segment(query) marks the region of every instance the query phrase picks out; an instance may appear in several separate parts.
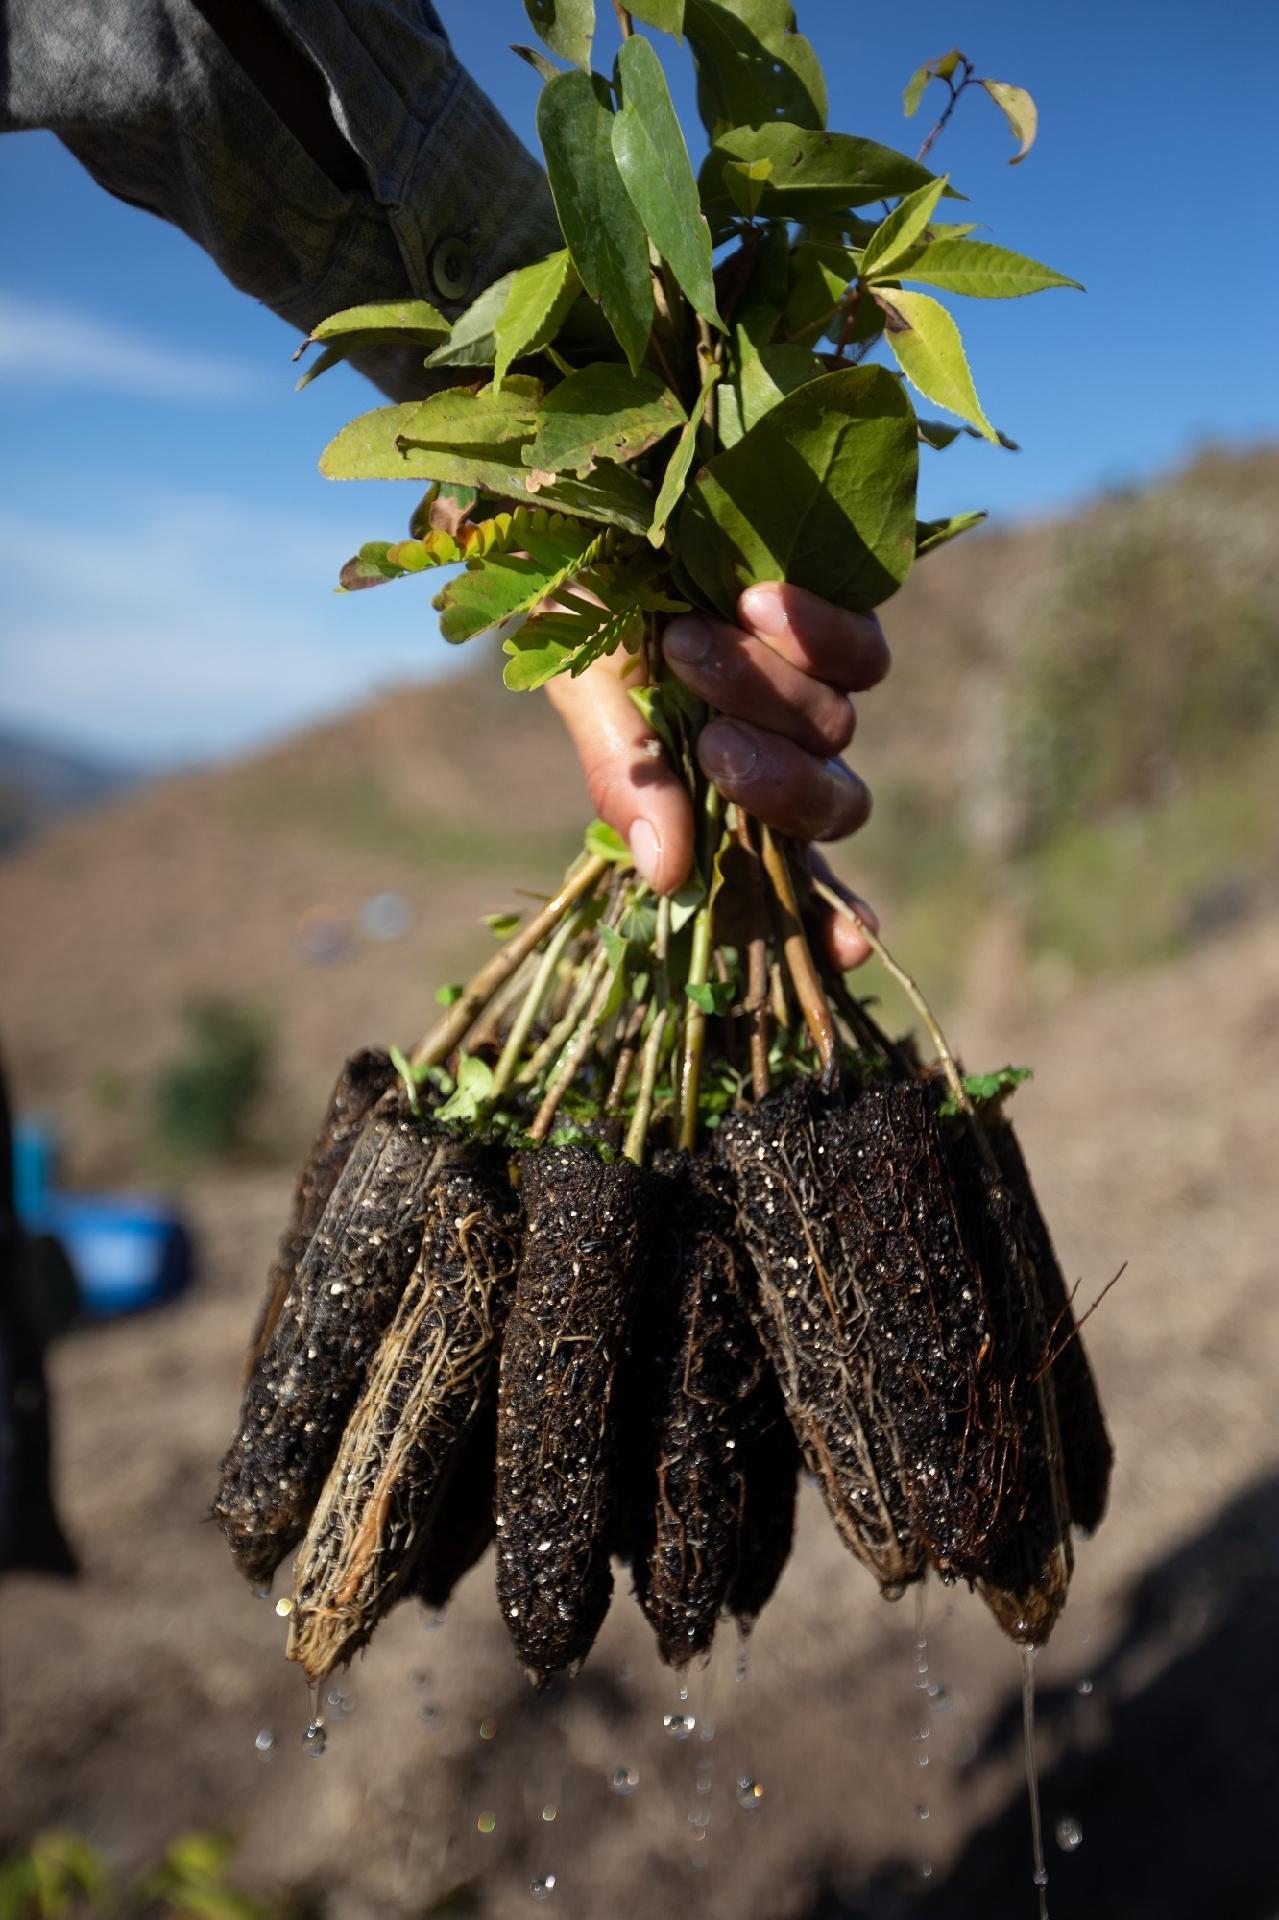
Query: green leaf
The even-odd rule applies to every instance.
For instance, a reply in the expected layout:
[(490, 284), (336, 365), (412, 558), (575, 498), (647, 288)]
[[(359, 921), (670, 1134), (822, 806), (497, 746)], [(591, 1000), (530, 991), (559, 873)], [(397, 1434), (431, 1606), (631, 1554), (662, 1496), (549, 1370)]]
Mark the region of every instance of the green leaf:
[[(650, 523), (653, 502), (651, 493), (629, 467), (602, 459), (589, 475), (582, 478), (560, 475), (553, 483), (536, 488), (536, 500), (566, 513), (601, 522), (638, 534), (645, 533)], [(527, 470), (523, 476), (525, 488), (532, 488), (535, 474)]]
[(473, 563), (440, 591), (433, 604), (440, 613), (440, 634), (451, 644), (460, 644), (533, 608), (597, 556), (610, 536), (583, 525), (561, 520), (553, 535), (547, 535), (539, 555), (501, 554)]
[(933, 78), (949, 78), (955, 71), (963, 57), (959, 49), (955, 48), (923, 64), (911, 77), (903, 93), (903, 109), (906, 118), (913, 117), (928, 83)]
[(454, 323), (448, 340), (427, 357), (426, 366), (432, 368), (443, 366), (494, 366), (496, 356), (496, 323), (506, 303), (515, 273), (510, 273), (501, 277), (482, 292)]
[(543, 472), (588, 475), (601, 457), (621, 463), (640, 457), (685, 420), (684, 407), (659, 377), (642, 369), (634, 374), (616, 363), (599, 362), (570, 374), (545, 397), (534, 440), (523, 450), (524, 465)]
[(886, 315), (885, 337), (908, 380), (927, 398), (970, 421), (986, 439), (996, 443), (999, 437), (981, 409), (957, 325), (947, 310), (929, 296), (897, 290), (875, 295)]
[(450, 322), (435, 307), (423, 300), (396, 300), (358, 305), (335, 313), (314, 328), (309, 337), (312, 342), (322, 342), (370, 331), (400, 334), (432, 344), (450, 332)]
[(760, 126), (781, 116), (797, 127), (820, 129), (826, 125), (827, 95), (820, 65), (811, 43), (795, 30), (795, 11), (789, 0), (685, 0), (684, 25), (698, 72), (698, 109), (712, 139), (729, 127)]
[(459, 1058), (454, 1092), (438, 1110), (438, 1118), (443, 1121), (473, 1122), (481, 1117), (482, 1110), (491, 1097), (494, 1077), (492, 1068), (480, 1058), (462, 1053)]
[(670, 897), (670, 914), (671, 932), (676, 935), (694, 918), (707, 899), (708, 889), (695, 869), (693, 873)]
[(519, 912), (510, 910), (495, 912), (482, 916), (482, 923), (487, 926), (496, 938), (503, 940), (510, 938), (518, 929), (521, 917)]
[(864, 249), (860, 263), (860, 276), (866, 282), (895, 278), (894, 268), (907, 257), (923, 235), (948, 182), (947, 175), (906, 196), (876, 230)]
[(634, 19), (659, 30), (678, 36), (684, 32), (684, 0), (641, 0), (641, 4), (628, 7)]
[(753, 219), (759, 209), (765, 186), (773, 171), (773, 161), (763, 157), (749, 162), (731, 161), (726, 163), (723, 174), (724, 183), (737, 209), (749, 219)]
[(720, 367), (715, 363), (711, 363), (692, 414), (686, 419), (662, 480), (647, 537), (654, 548), (663, 545), (667, 524), (681, 497), (696, 453), (698, 430), (704, 415), (706, 400), (720, 377)]
[(738, 127), (719, 136), (703, 164), (699, 184), (704, 206), (730, 206), (734, 203), (723, 174), (728, 162), (770, 161), (773, 171), (761, 187), (760, 211), (800, 220), (812, 213), (840, 210), (912, 192), (933, 180), (930, 171), (909, 157), (873, 141), (846, 134), (815, 132), (792, 124), (776, 123)]
[(349, 423), (329, 445), (321, 456), (320, 471), (328, 478), (428, 479), (479, 487), (492, 493), (522, 495), (527, 489), (519, 451), (535, 430), (540, 383), (509, 377), (502, 390), (490, 385), (476, 393), (452, 387), (421, 401), (378, 409)]
[[(962, 1076), (963, 1089), (972, 1101), (979, 1106), (999, 1100), (1014, 1093), (1018, 1087), (1033, 1076), (1033, 1070), (1026, 1067), (1007, 1066), (989, 1073)], [(953, 1117), (959, 1112), (954, 1097), (949, 1095), (941, 1104), (938, 1110), (942, 1116)]]
[(906, 577), (914, 557), (917, 438), (914, 416), (900, 382), (882, 367), (859, 367), (830, 372), (783, 398), (732, 448), (716, 456), (698, 475), (676, 522), (678, 556), (684, 569), (715, 609), (732, 619), (739, 591), (762, 580), (787, 579), (853, 611), (866, 611), (891, 595)]
[(537, 72), (543, 81), (550, 81), (560, 70), (539, 49), (523, 44), (513, 43), (511, 49), (520, 58)]
[(818, 339), (832, 320), (850, 282), (857, 271), (857, 259), (852, 249), (827, 242), (801, 239), (793, 250), (789, 287), (784, 312), (785, 334), (790, 342), (798, 341), (806, 336), (811, 340)]
[(533, 27), (552, 53), (589, 73), (591, 62), (591, 44), (595, 22), (594, 0), (525, 0), (525, 10)]
[(612, 125), (612, 148), (622, 180), (652, 244), (668, 266), (694, 309), (713, 325), (722, 326), (716, 304), (710, 231), (701, 210), (697, 187), (660, 60), (648, 39), (635, 35), (624, 41), (617, 57), (623, 104)]
[(1019, 149), (1009, 162), (1015, 166), (1026, 157), (1036, 137), (1038, 126), (1038, 110), (1033, 97), (1023, 88), (990, 79), (982, 79), (979, 83), (987, 92), (1006, 118), (1014, 137), (1019, 143)]
[(558, 593), (556, 607), (534, 615), (503, 643), (510, 658), (503, 677), (508, 688), (527, 691), (562, 673), (579, 675), (597, 660), (624, 646), (634, 650), (643, 636), (645, 613), (686, 611), (686, 603), (672, 599), (662, 590), (659, 579), (661, 563), (651, 554), (643, 553), (617, 563), (587, 566)]
[(638, 369), (647, 348), (654, 308), (646, 232), (620, 175), (612, 147), (613, 114), (599, 101), (590, 75), (566, 71), (547, 83), (539, 99), (537, 121), (553, 197), (563, 233), (584, 287), (599, 302), (633, 370)]
[[(616, 864), (632, 864), (630, 851), (622, 837), (610, 826), (600, 819), (595, 819), (587, 827), (584, 837), (584, 849), (589, 854), (606, 859)], [(601, 940), (614, 930), (601, 927), (600, 932)]]
[(449, 983), (440, 986), (436, 991), (434, 996), (436, 1003), (443, 1007), (447, 1007), (456, 1003), (462, 996), (464, 989), (460, 983)]
[(514, 360), (539, 350), (555, 338), (579, 292), (581, 283), (566, 248), (551, 254), (512, 275), (507, 296), (494, 328), (494, 378), (500, 384)]
[[(721, 391), (720, 408), (721, 438), (725, 446), (733, 445), (787, 395), (822, 375), (823, 366), (806, 347), (783, 344), (762, 348), (758, 353), (748, 347), (743, 351), (732, 384)], [(732, 401), (726, 414), (724, 405), (731, 393)]]
[(988, 517), (985, 511), (973, 511), (941, 519), (916, 523), (916, 552), (920, 557), (982, 523)]
[(1024, 296), (1056, 286), (1083, 290), (1081, 284), (1040, 263), (1003, 248), (983, 242), (952, 238), (932, 241), (900, 267), (898, 277), (927, 284), (962, 295), (979, 298), (1008, 298)]
[(685, 983), (686, 997), (703, 1012), (709, 1015), (721, 1015), (727, 1012), (735, 1000), (735, 987), (729, 980), (703, 983)]

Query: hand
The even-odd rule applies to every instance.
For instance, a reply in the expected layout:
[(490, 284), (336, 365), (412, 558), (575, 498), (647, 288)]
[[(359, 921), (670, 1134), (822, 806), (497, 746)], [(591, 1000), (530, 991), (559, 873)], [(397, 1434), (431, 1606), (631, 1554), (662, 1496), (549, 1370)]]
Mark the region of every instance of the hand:
[[(870, 815), (870, 791), (839, 756), (854, 735), (855, 715), (849, 696), (881, 681), (891, 659), (877, 618), (839, 610), (805, 589), (770, 582), (745, 591), (738, 602), (739, 627), (698, 615), (683, 615), (669, 622), (662, 642), (667, 663), (683, 682), (718, 711), (697, 743), (701, 766), (723, 794), (772, 827), (797, 840), (835, 840), (857, 831)], [(639, 873), (660, 893), (670, 893), (685, 880), (692, 860), (693, 826), (688, 797), (627, 694), (626, 655), (618, 653), (576, 679), (561, 675), (547, 689), (575, 744), (596, 810), (627, 842)], [(832, 959), (844, 970), (861, 964), (870, 952), (854, 925), (831, 914), (823, 930)]]

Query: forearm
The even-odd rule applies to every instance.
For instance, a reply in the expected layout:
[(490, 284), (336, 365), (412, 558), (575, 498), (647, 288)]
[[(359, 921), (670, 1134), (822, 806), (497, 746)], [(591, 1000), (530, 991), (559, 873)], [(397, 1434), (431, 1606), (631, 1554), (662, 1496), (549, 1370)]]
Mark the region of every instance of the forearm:
[[(360, 301), (416, 295), (455, 315), (492, 280), (558, 245), (558, 230), (542, 172), (458, 63), (432, 10), (417, 0), (387, 0), (358, 7), (336, 0), (19, 0), (8, 0), (0, 128), (51, 128), (107, 190), (174, 223), (204, 247), (230, 279), (304, 332), (331, 312)], [(369, 355), (364, 369), (397, 398), (429, 389), (418, 355)]]

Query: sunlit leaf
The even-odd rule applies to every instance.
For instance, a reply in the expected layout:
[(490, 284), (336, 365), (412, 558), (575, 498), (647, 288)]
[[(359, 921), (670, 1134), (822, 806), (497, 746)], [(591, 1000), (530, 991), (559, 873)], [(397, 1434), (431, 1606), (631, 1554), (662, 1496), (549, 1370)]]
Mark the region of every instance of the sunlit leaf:
[(561, 520), (554, 534), (541, 537), (539, 554), (501, 554), (468, 564), (467, 569), (444, 587), (434, 600), (444, 640), (458, 645), (537, 606), (603, 550), (610, 536), (573, 521)]
[(455, 322), (448, 340), (429, 355), (426, 362), (428, 368), (443, 366), (467, 366), (490, 367), (494, 365), (496, 354), (496, 323), (506, 303), (515, 273), (502, 276), (483, 291)]
[(684, 25), (684, 0), (641, 0), (639, 5), (632, 4), (629, 9), (634, 19), (642, 23), (677, 36), (683, 33)]
[(903, 93), (903, 108), (906, 118), (914, 117), (928, 82), (934, 78), (948, 78), (954, 73), (963, 57), (957, 48), (922, 65), (911, 77)]
[(434, 306), (423, 300), (396, 300), (358, 305), (331, 315), (314, 328), (308, 338), (318, 343), (369, 331), (401, 334), (416, 340), (433, 343), (450, 332), (450, 322)]
[(624, 41), (617, 58), (623, 104), (612, 125), (612, 147), (625, 187), (657, 252), (665, 261), (694, 309), (715, 325), (721, 325), (716, 305), (710, 232), (704, 216), (680, 124), (674, 110), (660, 60), (645, 37), (634, 36)]
[(510, 50), (536, 71), (544, 82), (552, 79), (561, 70), (537, 48), (522, 44), (514, 43)]
[(1003, 113), (1020, 147), (1009, 163), (1015, 166), (1026, 157), (1036, 138), (1038, 126), (1038, 110), (1033, 97), (1023, 88), (995, 80), (983, 79), (979, 82)]
[[(606, 859), (617, 864), (630, 864), (631, 858), (629, 848), (616, 830), (600, 819), (595, 819), (587, 827), (584, 837), (584, 849), (589, 854)], [(614, 930), (601, 928), (601, 938)]]
[(996, 442), (999, 436), (981, 408), (957, 325), (947, 310), (929, 296), (897, 290), (875, 296), (887, 316), (884, 337), (907, 378), (927, 398), (973, 424), (988, 441)]
[(603, 458), (622, 463), (638, 458), (685, 421), (684, 407), (660, 378), (642, 369), (636, 374), (615, 363), (595, 363), (569, 375), (545, 397), (535, 437), (523, 450), (524, 465), (552, 473), (568, 472), (584, 476)]
[(775, 405), (734, 447), (716, 456), (697, 476), (675, 522), (679, 556), (685, 570), (714, 608), (731, 618), (740, 590), (759, 581), (785, 578), (851, 610), (865, 610), (888, 598), (906, 576), (914, 558), (917, 437), (913, 412), (899, 381), (883, 368), (861, 367), (831, 372), (799, 388)]
[(989, 516), (983, 511), (975, 511), (952, 516), (948, 518), (917, 523), (916, 536), (917, 555), (921, 556), (944, 544), (981, 524)]
[(599, 302), (634, 371), (646, 352), (654, 312), (647, 235), (620, 174), (612, 147), (613, 114), (601, 103), (589, 74), (565, 71), (543, 87), (538, 106), (538, 129), (545, 155), (549, 181), (563, 233), (584, 287)]
[(501, 390), (491, 385), (476, 393), (452, 387), (421, 401), (377, 409), (350, 422), (323, 452), (320, 471), (328, 478), (409, 478), (448, 481), (500, 494), (523, 493), (525, 480), (519, 450), (534, 432), (541, 386), (522, 379), (509, 379)]
[(985, 242), (951, 238), (934, 241), (916, 252), (910, 260), (899, 268), (899, 276), (973, 298), (1013, 298), (1056, 287), (1082, 289), (1082, 284), (1024, 256)]
[(696, 452), (698, 430), (703, 418), (707, 399), (720, 377), (719, 365), (711, 363), (693, 412), (686, 420), (665, 471), (653, 512), (653, 518), (648, 531), (648, 538), (653, 547), (661, 546), (665, 537), (666, 526), (682, 495)]
[(920, 163), (879, 143), (847, 134), (812, 131), (787, 123), (735, 127), (719, 136), (702, 167), (699, 183), (704, 206), (732, 206), (732, 196), (723, 177), (727, 162), (769, 161), (773, 172), (761, 185), (760, 210), (798, 220), (826, 210), (849, 208), (911, 192), (932, 182), (933, 174)]
[(948, 178), (944, 176), (906, 196), (880, 225), (867, 243), (860, 260), (860, 277), (867, 283), (896, 277), (894, 268), (908, 257), (925, 232), (935, 209), (948, 183)]
[(591, 44), (595, 21), (594, 0), (524, 0), (525, 10), (532, 25), (551, 52), (575, 66), (589, 71), (591, 63)]
[(514, 360), (537, 351), (554, 339), (580, 289), (580, 282), (567, 249), (560, 250), (515, 273), (511, 278), (506, 299), (494, 326), (495, 380), (500, 383)]

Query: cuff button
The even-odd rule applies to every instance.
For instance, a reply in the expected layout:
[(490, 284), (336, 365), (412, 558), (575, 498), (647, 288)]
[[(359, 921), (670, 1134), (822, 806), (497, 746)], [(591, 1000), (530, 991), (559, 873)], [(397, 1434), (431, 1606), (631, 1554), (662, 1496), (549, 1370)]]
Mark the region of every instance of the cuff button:
[(474, 263), (470, 251), (461, 239), (455, 236), (446, 236), (436, 244), (430, 257), (429, 270), (436, 291), (441, 298), (456, 302), (466, 297), (470, 290), (474, 272)]

